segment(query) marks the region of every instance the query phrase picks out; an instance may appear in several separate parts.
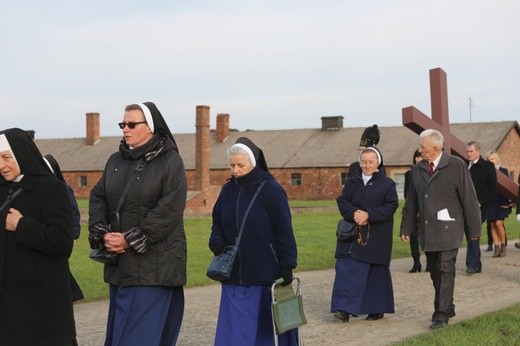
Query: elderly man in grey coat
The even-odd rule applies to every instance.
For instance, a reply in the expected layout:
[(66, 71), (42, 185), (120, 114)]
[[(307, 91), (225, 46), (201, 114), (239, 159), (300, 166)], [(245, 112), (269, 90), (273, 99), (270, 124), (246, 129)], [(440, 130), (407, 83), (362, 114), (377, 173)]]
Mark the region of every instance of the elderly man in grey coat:
[(429, 128), (420, 134), (420, 150), (423, 160), (412, 169), (411, 178), (411, 183), (402, 214), (400, 233), (401, 240), (408, 243), (411, 232), (417, 227), (419, 238), (419, 243), (425, 252), (430, 270), (430, 275), (435, 291), (434, 308), (431, 329), (441, 328), (447, 325), (450, 318), (455, 316), (455, 306), (453, 302), (453, 297), (455, 277), (455, 262), (464, 231), (465, 225), (472, 239), (479, 239), (481, 232), (481, 222), (479, 205), (470, 174), (463, 160), (443, 151), (444, 138), (440, 132)]

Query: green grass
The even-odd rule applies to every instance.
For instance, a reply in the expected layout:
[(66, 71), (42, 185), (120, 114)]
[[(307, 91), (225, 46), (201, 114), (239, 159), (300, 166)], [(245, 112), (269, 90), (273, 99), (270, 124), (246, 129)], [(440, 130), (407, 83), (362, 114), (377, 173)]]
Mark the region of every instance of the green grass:
[[(298, 266), (295, 272), (302, 271), (325, 269), (334, 267), (335, 235), (335, 229), (339, 216), (336, 206), (335, 201), (291, 201), (291, 207), (306, 208), (304, 212), (300, 211), (293, 214), (293, 226), (298, 247)], [(187, 288), (215, 283), (205, 276), (205, 272), (212, 255), (207, 246), (211, 225), (211, 217), (185, 217), (185, 227), (188, 245)], [(88, 232), (86, 225), (82, 225), (81, 238), (77, 241), (70, 261), (71, 269), (83, 290), (87, 300), (94, 300), (106, 298), (108, 294), (107, 285), (103, 283), (102, 270), (102, 264), (93, 261), (88, 258), (89, 251), (87, 238)], [(394, 234), (392, 258), (410, 257), (409, 244), (402, 243), (399, 238), (399, 228), (401, 216), (402, 200), (394, 218)], [(517, 239), (520, 228), (519, 224), (514, 221), (514, 214), (506, 220), (506, 226), (510, 240)], [(77, 201), (81, 209), (88, 209), (88, 200), (82, 199)]]
[[(334, 201), (290, 201), (291, 208), (306, 208), (293, 214), (293, 226), (298, 247), (298, 271), (334, 268), (335, 230), (339, 215)], [(508, 345), (520, 345), (520, 303), (510, 308), (451, 325), (441, 330), (426, 333), (405, 340), (397, 345), (491, 345), (495, 344)], [(212, 256), (207, 246), (211, 224), (211, 217), (185, 217), (185, 226), (188, 248), (187, 288), (215, 283), (205, 276), (207, 266)], [(79, 283), (85, 295), (85, 301), (108, 298), (108, 286), (103, 282), (102, 265), (88, 258), (89, 248), (87, 239), (88, 233), (87, 226), (82, 224), (82, 234), (76, 245), (70, 260), (71, 270)], [(399, 238), (399, 228), (401, 216), (402, 200), (394, 218), (394, 237), (392, 258), (410, 257), (409, 244), (402, 243)], [(520, 233), (520, 224), (515, 221), (513, 214), (505, 222), (511, 246), (518, 238)], [(78, 200), (81, 209), (88, 208), (88, 200)], [(482, 242), (486, 241), (487, 237), (484, 232)]]
[(515, 304), (505, 309), (495, 312), (485, 314), (472, 319), (449, 325), (439, 330), (429, 332), (408, 338), (400, 342), (394, 343), (392, 345), (406, 346), (413, 345), (516, 345), (520, 345), (520, 304)]

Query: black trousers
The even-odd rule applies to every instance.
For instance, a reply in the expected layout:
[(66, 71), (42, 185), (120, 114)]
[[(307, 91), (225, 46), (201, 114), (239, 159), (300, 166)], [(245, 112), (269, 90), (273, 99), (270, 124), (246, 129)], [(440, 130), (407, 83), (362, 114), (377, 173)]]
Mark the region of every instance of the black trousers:
[(453, 296), (456, 270), (455, 266), (458, 248), (454, 248), (456, 249), (433, 252), (425, 252), (430, 270), (430, 276), (435, 290), (434, 309), (433, 320), (448, 322), (449, 318), (448, 316), (454, 313), (455, 306), (453, 303)]
[(414, 265), (420, 265), (420, 254), (418, 238), (418, 234), (417, 230), (411, 232), (410, 237), (410, 244), (411, 254), (413, 259)]

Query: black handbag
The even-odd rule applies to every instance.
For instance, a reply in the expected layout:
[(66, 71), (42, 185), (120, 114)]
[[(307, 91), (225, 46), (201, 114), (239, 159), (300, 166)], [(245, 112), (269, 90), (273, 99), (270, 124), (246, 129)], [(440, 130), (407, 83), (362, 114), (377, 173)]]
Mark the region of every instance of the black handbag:
[(249, 204), (247, 209), (242, 220), (238, 236), (234, 245), (226, 246), (223, 253), (213, 257), (208, 267), (206, 275), (213, 280), (219, 281), (223, 281), (229, 279), (231, 275), (239, 244), (243, 231), (246, 219), (253, 204), (260, 191), (265, 184), (266, 180), (264, 180), (257, 189)]
[(338, 222), (336, 231), (337, 239), (340, 240), (348, 242), (352, 242), (354, 240), (358, 238), (359, 230), (359, 228), (356, 223), (349, 222), (341, 218)]
[(89, 254), (89, 258), (97, 262), (105, 264), (112, 264), (110, 265), (117, 264), (119, 261), (119, 255), (120, 254), (113, 252), (108, 251), (104, 246), (102, 248), (92, 249), (91, 249)]

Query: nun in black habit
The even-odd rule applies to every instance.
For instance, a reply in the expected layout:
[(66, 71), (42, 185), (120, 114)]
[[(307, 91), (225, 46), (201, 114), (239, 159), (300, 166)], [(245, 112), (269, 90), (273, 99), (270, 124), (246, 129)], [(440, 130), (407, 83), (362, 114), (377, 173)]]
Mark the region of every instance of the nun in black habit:
[(104, 281), (109, 284), (110, 300), (105, 345), (175, 345), (182, 322), (184, 307), (183, 287), (186, 282), (186, 257), (187, 247), (183, 221), (183, 213), (186, 201), (187, 189), (185, 170), (174, 139), (162, 115), (152, 102), (128, 105), (125, 109), (123, 120), (119, 125), (124, 136), (117, 152), (111, 155), (106, 164), (102, 177), (91, 191), (89, 205), (89, 240), (91, 248), (104, 248), (119, 255), (118, 264), (104, 264)]
[(70, 282), (70, 276), (68, 259), (71, 253), (73, 244), (73, 225), (72, 208), (65, 185), (54, 176), (47, 166), (33, 141), (25, 131), (14, 127), (0, 132), (0, 312), (0, 344), (5, 345), (76, 345), (76, 338)]

